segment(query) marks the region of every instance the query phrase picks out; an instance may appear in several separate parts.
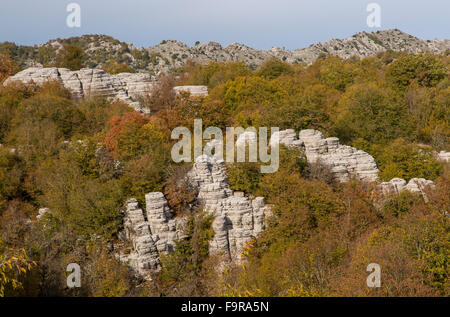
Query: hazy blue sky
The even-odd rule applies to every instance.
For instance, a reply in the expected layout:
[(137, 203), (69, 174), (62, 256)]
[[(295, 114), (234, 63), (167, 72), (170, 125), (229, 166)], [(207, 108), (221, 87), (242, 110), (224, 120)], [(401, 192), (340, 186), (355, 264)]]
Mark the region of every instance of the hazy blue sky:
[[(39, 44), (58, 37), (67, 37), (85, 34), (107, 34), (123, 41), (146, 47), (157, 44), (165, 39), (176, 39), (192, 46), (196, 40), (203, 42), (213, 40), (225, 45), (238, 42), (257, 48), (267, 49), (273, 46), (278, 46), (292, 49), (306, 47), (313, 43), (334, 38), (343, 38), (364, 30), (368, 31), (375, 30), (366, 26), (366, 5), (374, 1), (382, 7), (382, 29), (395, 28), (424, 39), (450, 38), (450, 0), (262, 0), (74, 0), (0, 0), (0, 41), (11, 41), (22, 44)], [(75, 2), (81, 5), (81, 28), (67, 28), (66, 23), (66, 5)]]

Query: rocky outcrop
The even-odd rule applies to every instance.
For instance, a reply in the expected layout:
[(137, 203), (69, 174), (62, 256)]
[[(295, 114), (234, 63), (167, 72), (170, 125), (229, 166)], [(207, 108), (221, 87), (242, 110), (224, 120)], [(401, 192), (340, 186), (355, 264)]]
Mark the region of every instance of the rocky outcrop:
[[(46, 68), (32, 67), (24, 70), (7, 79), (4, 83), (4, 86), (15, 82), (28, 83), (34, 83), (40, 85), (47, 81), (57, 81), (70, 91), (75, 98), (82, 98), (90, 96), (101, 96), (123, 101), (138, 111), (145, 114), (149, 114), (149, 110), (142, 107), (138, 100), (142, 96), (151, 94), (157, 82), (156, 77), (141, 73), (123, 73), (111, 75), (99, 69), (82, 69), (78, 71), (73, 71), (63, 68)], [(177, 86), (173, 88), (176, 94), (183, 92), (187, 92), (194, 97), (204, 97), (208, 96), (208, 88), (205, 86)]]
[(280, 144), (290, 147), (294, 147), (304, 151), (309, 164), (314, 164), (318, 163), (323, 164), (330, 168), (333, 175), (334, 179), (340, 182), (344, 182), (348, 181), (350, 177), (355, 177), (363, 181), (373, 182), (377, 180), (378, 170), (374, 158), (364, 151), (345, 145), (341, 145), (336, 137), (325, 138), (321, 132), (314, 129), (300, 130), (298, 139), (294, 130), (290, 129), (280, 131), (272, 137), (270, 143), (273, 144), (277, 138)]
[[(234, 192), (228, 183), (224, 161), (214, 156), (202, 155), (197, 157), (193, 166), (186, 176), (187, 180), (198, 190), (197, 203), (203, 211), (213, 215), (212, 228), (215, 234), (209, 245), (210, 254), (219, 254), (225, 261), (238, 263), (242, 261), (242, 254), (248, 242), (264, 230), (265, 221), (271, 214), (271, 208), (265, 204), (263, 197), (252, 198), (241, 192)], [(159, 192), (146, 194), (146, 213), (139, 209), (135, 200), (128, 200), (125, 211), (125, 222), (126, 236), (134, 243), (134, 250), (130, 257), (134, 266), (148, 275), (150, 271), (160, 269), (159, 254), (174, 251), (176, 241), (184, 238), (184, 217), (175, 218), (163, 194)], [(354, 177), (367, 182), (376, 182), (378, 169), (372, 156), (365, 152), (339, 143), (339, 138), (324, 138), (321, 132), (309, 129), (300, 131), (297, 138), (295, 130), (289, 129), (274, 133), (270, 141), (271, 146), (276, 142), (304, 151), (309, 164), (320, 163), (329, 167), (337, 181), (344, 182)], [(383, 199), (406, 190), (422, 194), (426, 201), (426, 189), (435, 186), (432, 181), (420, 178), (413, 178), (408, 183), (402, 179), (397, 178), (390, 181), (377, 184), (376, 189)], [(255, 132), (247, 131), (239, 136), (235, 146), (257, 143)], [(139, 234), (129, 234), (135, 231)]]
[(146, 213), (141, 209), (136, 199), (129, 199), (122, 210), (124, 215), (124, 231), (121, 238), (132, 242), (132, 252), (127, 255), (121, 253), (119, 257), (122, 261), (126, 262), (138, 273), (144, 277), (150, 278), (150, 272), (157, 271), (161, 268), (160, 259), (160, 254), (164, 253), (173, 252), (176, 241), (184, 238), (184, 220), (181, 218), (174, 218), (172, 213), (164, 196), (161, 192), (153, 192), (145, 195), (146, 203)]
[(166, 72), (171, 69), (184, 66), (190, 60), (196, 63), (206, 64), (212, 61), (221, 62), (226, 62), (230, 61), (243, 62), (254, 68), (260, 66), (267, 58), (275, 57), (292, 64), (304, 62), (308, 64), (313, 63), (320, 54), (336, 55), (342, 58), (349, 58), (353, 56), (364, 57), (371, 56), (387, 50), (402, 51), (415, 54), (421, 52), (443, 53), (450, 48), (450, 40), (423, 40), (405, 33), (398, 30), (384, 30), (371, 33), (361, 32), (344, 39), (332, 39), (328, 41), (314, 44), (306, 48), (290, 50), (279, 47), (274, 47), (268, 50), (255, 49), (239, 43), (233, 43), (224, 47), (216, 42), (199, 43), (191, 47), (178, 41), (168, 40), (149, 48), (138, 48), (131, 44), (124, 43), (105, 35), (86, 35), (78, 38), (52, 40), (45, 44), (33, 47), (27, 47), (19, 46), (18, 51), (22, 50), (33, 53), (24, 55), (17, 61), (23, 65), (37, 65), (38, 50), (43, 47), (48, 50), (52, 63), (56, 60), (57, 52), (62, 49), (63, 44), (74, 42), (78, 43), (83, 51), (86, 59), (86, 64), (90, 67), (101, 68), (110, 61), (127, 60), (127, 64), (133, 71), (150, 73), (157, 75), (162, 72)]
[(444, 53), (450, 46), (450, 39), (426, 41), (397, 30), (384, 30), (371, 33), (361, 32), (344, 39), (332, 39), (328, 41), (314, 44), (306, 48), (292, 50), (276, 47), (266, 50), (255, 49), (239, 43), (233, 43), (225, 47), (216, 42), (208, 42), (190, 47), (178, 41), (166, 41), (145, 50), (157, 57), (158, 65), (148, 65), (154, 72), (165, 71), (170, 68), (184, 66), (189, 59), (202, 64), (212, 61), (223, 62), (233, 61), (243, 62), (252, 67), (257, 67), (269, 58), (274, 57), (281, 59), (286, 62), (294, 64), (304, 62), (308, 64), (314, 62), (319, 55), (324, 54), (336, 55), (342, 58), (349, 58), (353, 56), (366, 57), (389, 50), (398, 51), (404, 51), (415, 54), (422, 52)]
[[(242, 252), (247, 242), (258, 235), (264, 228), (264, 220), (270, 213), (270, 207), (265, 205), (263, 197), (249, 198), (241, 192), (233, 192), (230, 188), (226, 175), (224, 162), (215, 158), (204, 155), (197, 158), (195, 163), (187, 175), (188, 181), (198, 189), (198, 202), (202, 209), (213, 216), (212, 227), (214, 231), (214, 237), (210, 242), (209, 253), (221, 255), (225, 261), (240, 262)], [(159, 259), (160, 254), (174, 251), (176, 241), (185, 238), (185, 217), (174, 217), (162, 192), (153, 192), (146, 195), (146, 213), (138, 207), (138, 202), (134, 199), (128, 200), (123, 208), (125, 229), (122, 235), (122, 239), (131, 241), (133, 250), (128, 255), (120, 254), (119, 258), (130, 265), (138, 273), (149, 279), (151, 271), (158, 271), (161, 267)]]
[(391, 196), (400, 194), (402, 191), (407, 190), (414, 193), (420, 193), (425, 200), (427, 199), (426, 195), (426, 191), (431, 188), (431, 189), (435, 186), (433, 181), (422, 178), (413, 178), (408, 182), (401, 178), (394, 178), (388, 182), (383, 182), (377, 185), (378, 192), (382, 198), (386, 198)]
[(206, 86), (176, 86), (173, 88), (176, 93), (176, 94), (180, 94), (182, 92), (186, 92), (190, 93), (190, 96), (197, 97), (204, 97), (208, 96), (208, 87)]
[(197, 158), (192, 169), (188, 174), (188, 178), (192, 181), (193, 185), (198, 187), (199, 193), (198, 198), (204, 210), (214, 215), (213, 228), (215, 235), (210, 244), (210, 252), (220, 254), (228, 260), (240, 262), (244, 246), (252, 237), (256, 237), (264, 228), (264, 220), (270, 213), (270, 207), (266, 206), (263, 197), (257, 197), (253, 200), (246, 196), (241, 192), (233, 192), (230, 188), (226, 177), (224, 161), (204, 155)]
[[(297, 138), (294, 130), (290, 129), (281, 131), (272, 137), (271, 144), (278, 139), (280, 144), (290, 147), (295, 147), (304, 151), (309, 164), (320, 163), (329, 167), (335, 179), (340, 182), (345, 182), (349, 180), (349, 177), (355, 177), (362, 181), (371, 182), (377, 181), (378, 177), (378, 169), (376, 164), (374, 158), (365, 152), (346, 145), (341, 145), (337, 137), (324, 138), (320, 131), (309, 129), (299, 131), (299, 138)], [(384, 198), (401, 192), (405, 190), (416, 193), (420, 193), (426, 201), (426, 189), (435, 187), (433, 181), (420, 178), (412, 178), (408, 183), (403, 179), (399, 178), (395, 178), (388, 182), (383, 182), (377, 185), (377, 190)], [(441, 152), (442, 157), (445, 161), (446, 152)]]
[(145, 113), (149, 111), (142, 108), (140, 104), (137, 100), (142, 95), (150, 94), (156, 82), (156, 78), (146, 74), (136, 73), (122, 73), (115, 75), (111, 75), (99, 69), (82, 69), (78, 71), (73, 71), (63, 68), (42, 68), (32, 67), (24, 70), (7, 79), (4, 83), (4, 86), (16, 81), (24, 83), (28, 83), (33, 82), (39, 85), (47, 81), (56, 81), (60, 82), (72, 93), (74, 97), (81, 98), (91, 96), (104, 96), (123, 101), (127, 103), (138, 111)]
[(133, 249), (131, 253), (127, 255), (121, 254), (119, 256), (121, 260), (129, 264), (136, 272), (145, 277), (150, 278), (150, 273), (153, 271), (158, 271), (161, 267), (157, 247), (155, 242), (158, 238), (158, 236), (152, 234), (149, 223), (145, 217), (143, 210), (139, 208), (138, 202), (134, 199), (130, 199), (125, 204), (123, 209), (124, 219), (124, 228), (123, 239), (126, 240), (131, 241), (133, 245)]
[(165, 253), (173, 251), (177, 240), (184, 238), (184, 232), (183, 227), (184, 223), (182, 218), (175, 218), (171, 209), (169, 208), (168, 203), (162, 192), (153, 192), (145, 195), (146, 205), (146, 218), (155, 241), (158, 252), (165, 252)]

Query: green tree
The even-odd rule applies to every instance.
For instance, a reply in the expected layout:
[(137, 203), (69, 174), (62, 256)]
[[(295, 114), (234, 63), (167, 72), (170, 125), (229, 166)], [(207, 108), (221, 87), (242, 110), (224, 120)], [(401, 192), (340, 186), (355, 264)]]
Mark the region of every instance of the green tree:
[(388, 181), (395, 177), (399, 177), (408, 180), (412, 178), (424, 178), (433, 180), (438, 177), (442, 169), (442, 167), (440, 163), (436, 161), (430, 149), (411, 144), (402, 139), (397, 139), (386, 147), (380, 146), (374, 148), (374, 152), (377, 163), (380, 170), (380, 178), (386, 181)]
[(264, 62), (260, 67), (256, 74), (259, 76), (269, 79), (274, 79), (284, 74), (292, 74), (293, 72), (292, 66), (290, 64), (283, 62), (277, 58), (270, 58)]
[(339, 103), (339, 113), (335, 128), (337, 134), (340, 138), (342, 142), (347, 142), (358, 138), (362, 138), (368, 141), (376, 143), (380, 143), (397, 138), (397, 137), (410, 135), (413, 123), (408, 117), (408, 113), (406, 106), (395, 92), (384, 87), (380, 87), (376, 84), (373, 83), (365, 85), (355, 84), (346, 91)]
[(413, 82), (417, 82), (420, 86), (430, 87), (434, 86), (440, 82), (443, 79), (449, 76), (448, 71), (443, 63), (439, 59), (437, 56), (428, 53), (423, 55), (408, 55), (401, 57), (392, 63), (388, 68), (386, 72), (387, 78), (397, 87), (403, 89), (410, 85)]
[(84, 57), (83, 52), (81, 48), (74, 45), (69, 44), (65, 44), (61, 50), (58, 54), (56, 60), (56, 66), (58, 67), (67, 68), (73, 71), (81, 69), (83, 67)]

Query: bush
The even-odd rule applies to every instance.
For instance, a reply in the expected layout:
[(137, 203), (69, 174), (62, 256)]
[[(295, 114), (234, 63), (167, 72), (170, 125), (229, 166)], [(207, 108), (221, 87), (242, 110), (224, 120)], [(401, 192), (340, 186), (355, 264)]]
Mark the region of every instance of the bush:
[(260, 67), (256, 74), (267, 79), (273, 79), (277, 78), (282, 75), (286, 74), (287, 75), (292, 74), (293, 70), (291, 65), (283, 62), (280, 60), (276, 58), (271, 58), (267, 60), (260, 66)]
[(412, 178), (424, 178), (433, 180), (437, 178), (442, 169), (441, 163), (437, 162), (430, 150), (416, 145), (407, 143), (404, 139), (397, 139), (391, 144), (385, 147), (380, 147), (375, 149), (375, 157), (380, 171), (379, 175), (382, 180), (388, 181), (395, 177), (403, 178), (408, 181)]
[(56, 60), (56, 67), (67, 68), (73, 71), (81, 69), (83, 66), (84, 59), (84, 55), (82, 49), (74, 45), (69, 44), (65, 44), (62, 49), (58, 54)]
[(408, 87), (411, 83), (416, 82), (422, 86), (429, 87), (436, 86), (440, 81), (448, 76), (448, 70), (446, 70), (445, 66), (436, 56), (429, 54), (425, 54), (423, 55), (408, 55), (401, 57), (390, 65), (386, 71), (387, 78), (397, 87), (401, 89)]

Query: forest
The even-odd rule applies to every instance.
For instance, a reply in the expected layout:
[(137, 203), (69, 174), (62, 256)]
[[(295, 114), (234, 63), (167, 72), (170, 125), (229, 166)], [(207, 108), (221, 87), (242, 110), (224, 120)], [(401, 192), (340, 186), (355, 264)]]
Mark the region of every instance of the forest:
[[(436, 159), (434, 153), (450, 149), (450, 51), (440, 55), (428, 53), (413, 55), (402, 52), (387, 51), (371, 57), (342, 59), (324, 53), (312, 64), (288, 64), (273, 57), (255, 70), (239, 62), (197, 64), (192, 62), (160, 77), (156, 91), (140, 100), (152, 113), (145, 117), (124, 103), (97, 97), (76, 99), (59, 82), (48, 82), (41, 86), (17, 84), (0, 88), (0, 296), (449, 296), (450, 200), (450, 167)], [(202, 118), (204, 126), (278, 127), (282, 129), (317, 129), (327, 137), (338, 137), (341, 143), (364, 150), (375, 158), (381, 182), (397, 177), (407, 180), (417, 177), (433, 180), (437, 186), (424, 197), (405, 191), (380, 203), (373, 194), (374, 185), (353, 179), (346, 183), (335, 183), (326, 169), (308, 165), (302, 153), (290, 148), (281, 148), (279, 171), (271, 174), (261, 174), (257, 163), (232, 163), (226, 167), (232, 189), (265, 198), (274, 210), (265, 230), (246, 245), (243, 263), (218, 270), (219, 257), (208, 254), (208, 241), (212, 238), (211, 219), (207, 214), (190, 206), (192, 192), (178, 181), (191, 165), (171, 161), (171, 131), (178, 126), (192, 127), (196, 118)], [(161, 256), (163, 267), (149, 282), (137, 276), (115, 257), (114, 249), (123, 226), (120, 209), (128, 198), (134, 198), (143, 205), (145, 193), (163, 191), (176, 215), (187, 217), (186, 239), (179, 241), (174, 252)], [(85, 66), (82, 51), (68, 44), (52, 66), (78, 69)], [(0, 83), (23, 68), (6, 48), (0, 56)], [(82, 288), (67, 288), (66, 265), (78, 262), (83, 269)], [(367, 263), (378, 262), (383, 269), (381, 288), (366, 287)], [(172, 88), (177, 85), (206, 85), (210, 89), (208, 97), (192, 97), (187, 94), (176, 95)], [(115, 73), (131, 70), (121, 60), (103, 64), (105, 70)], [(53, 211), (37, 221), (38, 209), (46, 207)]]

